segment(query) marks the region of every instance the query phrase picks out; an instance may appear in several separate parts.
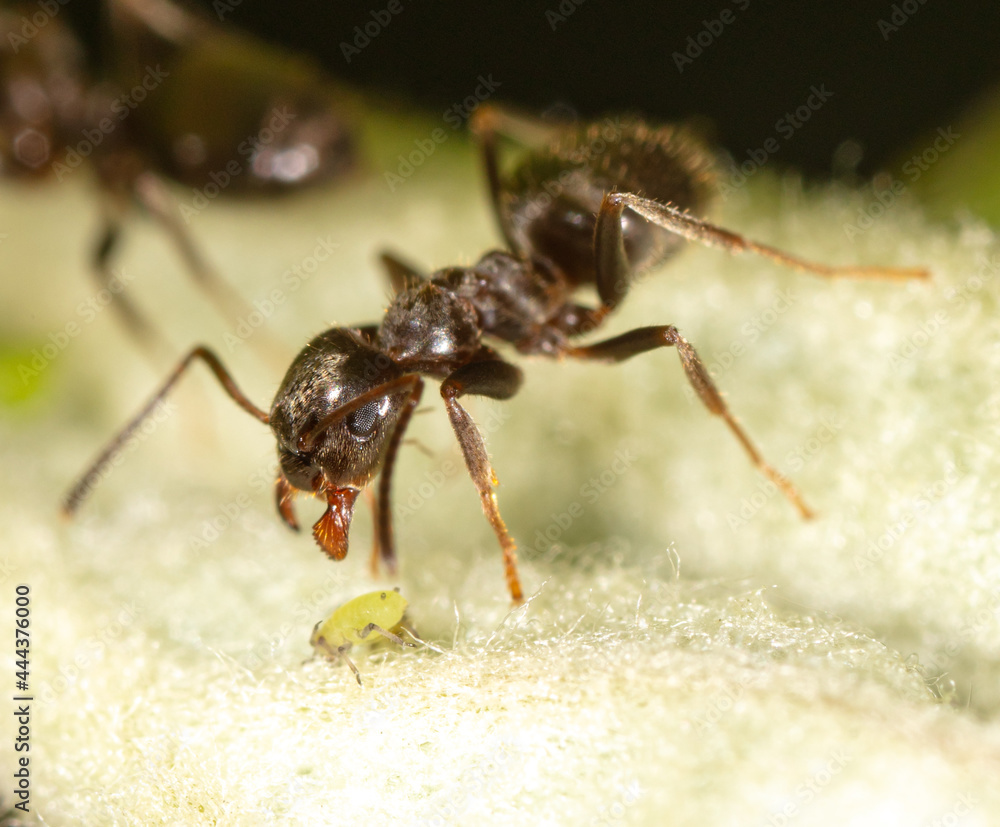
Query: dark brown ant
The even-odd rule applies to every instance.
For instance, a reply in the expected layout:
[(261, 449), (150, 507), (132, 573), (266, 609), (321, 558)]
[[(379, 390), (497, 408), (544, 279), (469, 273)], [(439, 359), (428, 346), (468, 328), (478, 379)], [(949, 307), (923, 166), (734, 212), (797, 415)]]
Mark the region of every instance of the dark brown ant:
[[(85, 163), (96, 175), (102, 196), (103, 227), (93, 250), (93, 272), (102, 289), (116, 286), (111, 261), (119, 245), (124, 215), (137, 203), (166, 231), (192, 275), (226, 318), (246, 316), (252, 308), (208, 265), (193, 242), (164, 179), (170, 179), (210, 194), (276, 193), (343, 176), (355, 163), (354, 138), (337, 111), (339, 100), (317, 68), (242, 33), (227, 30), (167, 0), (107, 0), (113, 63), (107, 79), (98, 83), (89, 74), (81, 45), (59, 15), (40, 20), (38, 3), (0, 9), (0, 175), (21, 179), (64, 178)], [(112, 304), (131, 334), (148, 352), (167, 351), (162, 337), (120, 288)], [(279, 115), (281, 128), (271, 129)]]
[[(357, 495), (381, 470), (376, 499), (376, 553), (391, 570), (396, 562), (390, 511), (391, 479), (397, 453), (424, 387), (423, 375), (440, 380), (440, 393), (486, 515), (501, 545), (508, 588), (515, 603), (523, 600), (513, 540), (503, 523), (494, 493), (495, 478), (481, 434), (460, 401), (464, 395), (506, 399), (518, 392), (523, 372), (483, 340), (507, 342), (522, 354), (616, 362), (662, 347), (675, 347), (689, 382), (709, 411), (723, 419), (760, 471), (775, 483), (804, 518), (812, 515), (794, 487), (764, 459), (734, 418), (694, 349), (672, 325), (642, 327), (593, 344), (576, 346), (571, 340), (600, 326), (624, 295), (635, 274), (666, 261), (687, 238), (734, 253), (752, 252), (796, 269), (824, 276), (926, 278), (926, 270), (818, 265), (746, 239), (698, 218), (709, 198), (714, 180), (708, 154), (683, 128), (653, 128), (636, 119), (602, 136), (602, 124), (557, 128), (545, 148), (533, 152), (507, 177), (499, 170), (498, 135), (516, 130), (517, 120), (486, 107), (478, 112), (473, 127), (482, 149), (493, 205), (509, 249), (487, 252), (474, 266), (442, 268), (426, 278), (391, 255), (382, 256), (395, 294), (379, 325), (330, 329), (313, 339), (291, 364), (268, 412), (257, 407), (239, 390), (218, 358), (205, 347), (195, 347), (179, 364), (146, 407), (118, 434), (63, 500), (65, 512), (74, 512), (123, 444), (196, 359), (207, 363), (231, 399), (271, 429), (277, 439), (280, 468), (276, 485), (277, 509), (288, 527), (299, 528), (291, 503), (297, 490), (323, 498), (327, 509), (312, 529), (316, 542), (337, 561), (347, 554), (349, 528)], [(576, 304), (573, 295), (582, 286), (597, 287), (598, 307)]]

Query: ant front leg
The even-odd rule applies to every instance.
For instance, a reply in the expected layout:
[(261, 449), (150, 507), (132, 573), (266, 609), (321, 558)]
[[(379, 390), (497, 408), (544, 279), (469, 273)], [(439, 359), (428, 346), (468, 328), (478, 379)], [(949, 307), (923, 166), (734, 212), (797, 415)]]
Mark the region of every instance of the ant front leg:
[(225, 392), (245, 411), (264, 424), (269, 424), (269, 414), (256, 406), (242, 393), (222, 363), (212, 351), (203, 346), (198, 346), (188, 353), (174, 369), (160, 388), (140, 411), (110, 442), (63, 499), (62, 508), (64, 515), (72, 515), (102, 477), (105, 470), (113, 461), (130, 438), (144, 423), (196, 359), (204, 361), (212, 371)]
[(484, 396), (495, 399), (508, 399), (516, 393), (522, 381), (522, 372), (516, 367), (497, 358), (467, 364), (453, 371), (442, 383), (441, 391), (453, 429), (460, 445), (469, 474), (480, 495), (483, 510), (495, 533), (501, 546), (507, 584), (514, 603), (522, 603), (523, 597), (516, 562), (516, 544), (508, 532), (500, 514), (493, 488), (498, 482), (490, 464), (482, 436), (471, 417), (458, 401), (460, 397), (468, 394)]
[(397, 454), (407, 427), (420, 401), (424, 384), (418, 380), (414, 385), (405, 407), (401, 413), (387, 448), (385, 459), (379, 479), (375, 515), (376, 528), (372, 559), (373, 574), (377, 574), (377, 562), (380, 558), (390, 573), (394, 574), (397, 567), (391, 511), (391, 482)]

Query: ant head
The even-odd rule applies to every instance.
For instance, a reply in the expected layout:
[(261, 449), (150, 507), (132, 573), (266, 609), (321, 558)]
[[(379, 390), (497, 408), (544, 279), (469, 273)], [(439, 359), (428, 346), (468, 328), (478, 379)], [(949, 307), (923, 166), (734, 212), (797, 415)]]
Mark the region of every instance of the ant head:
[(325, 332), (311, 341), (292, 363), (275, 398), (270, 414), (270, 425), (277, 439), (281, 470), (293, 488), (308, 491), (354, 489), (354, 493), (368, 483), (381, 467), (391, 436), (413, 390), (413, 382), (406, 382), (406, 373), (385, 354), (373, 347), (358, 330), (336, 328)]

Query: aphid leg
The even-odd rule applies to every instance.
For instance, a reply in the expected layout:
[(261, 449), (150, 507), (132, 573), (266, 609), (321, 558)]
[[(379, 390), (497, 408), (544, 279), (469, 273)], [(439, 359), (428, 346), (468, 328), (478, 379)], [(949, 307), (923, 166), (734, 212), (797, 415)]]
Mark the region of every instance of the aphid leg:
[(467, 364), (455, 370), (442, 382), (441, 391), (453, 429), (460, 445), (469, 474), (479, 493), (483, 509), (501, 545), (507, 583), (513, 601), (518, 604), (524, 600), (516, 566), (516, 544), (508, 532), (500, 514), (493, 487), (498, 483), (489, 461), (483, 438), (471, 417), (457, 400), (462, 396), (470, 394), (505, 400), (515, 394), (522, 382), (522, 372), (516, 367), (496, 358)]
[(343, 660), (350, 668), (354, 674), (359, 686), (363, 686), (361, 675), (359, 671), (353, 662), (348, 656), (345, 651), (340, 654), (340, 656)]
[(366, 639), (371, 632), (377, 632), (388, 640), (400, 646), (412, 646), (415, 645), (405, 640), (398, 635), (381, 627), (374, 623), (369, 623), (358, 631), (358, 635), (362, 640)]
[(388, 572), (393, 575), (397, 568), (391, 510), (391, 482), (397, 454), (407, 427), (419, 403), (423, 389), (423, 381), (417, 381), (414, 385), (406, 405), (400, 414), (394, 431), (390, 438), (378, 484), (378, 493), (375, 512), (376, 528), (372, 561), (373, 573), (377, 573), (377, 559), (380, 557)]
[(412, 638), (412, 642), (407, 641), (406, 645), (413, 647), (420, 645), (431, 649), (440, 654), (446, 654), (443, 650), (436, 646), (422, 639), (414, 628), (405, 623), (400, 623), (398, 627)]
[[(740, 235), (694, 217), (672, 206), (629, 193), (613, 192), (605, 195), (600, 209), (595, 237), (595, 248), (613, 241), (613, 228), (601, 228), (602, 222), (606, 225), (612, 222), (620, 226), (622, 211), (627, 207), (650, 222), (690, 240), (709, 246), (722, 248), (733, 254), (754, 253), (793, 269), (826, 277), (906, 279), (912, 278), (923, 279), (929, 278), (930, 272), (923, 268), (902, 268), (878, 266), (828, 265), (803, 259), (775, 248), (749, 240)], [(599, 274), (598, 288), (602, 301), (606, 301), (606, 295), (610, 290), (619, 300), (624, 293), (621, 285), (615, 293), (615, 281), (603, 284)], [(625, 253), (621, 251), (596, 249), (599, 267), (603, 255), (608, 264)], [(611, 270), (605, 269), (605, 276), (610, 276)]]
[(762, 474), (774, 483), (806, 520), (814, 515), (791, 482), (766, 461), (732, 414), (693, 347), (682, 337), (673, 325), (639, 328), (607, 340), (586, 346), (570, 346), (565, 351), (566, 355), (578, 358), (617, 363), (659, 347), (675, 347), (689, 382), (709, 411), (722, 418), (741, 444), (752, 462)]
[(426, 277), (417, 269), (395, 255), (387, 251), (383, 251), (380, 255), (380, 261), (387, 274), (393, 292), (397, 294), (426, 282)]
[(99, 455), (84, 474), (65, 496), (62, 503), (62, 510), (67, 516), (72, 514), (100, 480), (104, 471), (128, 440), (141, 426), (180, 378), (195, 359), (200, 359), (207, 364), (227, 394), (244, 410), (264, 424), (268, 424), (269, 416), (267, 412), (256, 407), (240, 390), (228, 372), (215, 354), (204, 346), (198, 346), (186, 355), (173, 370), (160, 388), (140, 411), (110, 442)]

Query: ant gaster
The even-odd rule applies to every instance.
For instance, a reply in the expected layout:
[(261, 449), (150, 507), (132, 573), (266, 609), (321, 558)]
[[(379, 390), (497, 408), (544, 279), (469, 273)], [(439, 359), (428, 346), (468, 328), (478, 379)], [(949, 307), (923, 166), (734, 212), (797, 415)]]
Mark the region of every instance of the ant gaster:
[[(348, 550), (348, 532), (357, 495), (381, 470), (376, 499), (376, 554), (391, 568), (396, 564), (390, 510), (391, 479), (398, 448), (424, 388), (424, 376), (440, 380), (440, 392), (468, 470), (502, 550), (507, 584), (514, 602), (522, 601), (514, 542), (502, 520), (493, 489), (496, 482), (482, 436), (460, 400), (467, 395), (507, 400), (522, 383), (522, 370), (505, 360), (487, 341), (507, 342), (522, 354), (616, 362), (662, 347), (675, 347), (689, 382), (710, 412), (722, 418), (759, 470), (779, 487), (804, 518), (812, 514), (790, 482), (766, 462), (731, 413), (696, 352), (673, 325), (642, 327), (590, 345), (576, 345), (572, 340), (599, 327), (623, 297), (634, 274), (664, 262), (687, 238), (734, 253), (753, 252), (790, 267), (825, 276), (924, 278), (926, 270), (818, 265), (749, 240), (699, 219), (711, 194), (713, 177), (709, 154), (680, 127), (652, 128), (637, 120), (623, 123), (612, 135), (601, 135), (601, 124), (557, 129), (545, 148), (531, 152), (510, 176), (501, 174), (497, 138), (518, 128), (518, 120), (491, 108), (481, 108), (472, 124), (483, 153), (493, 206), (509, 249), (490, 251), (471, 267), (448, 267), (425, 277), (392, 256), (382, 255), (395, 295), (380, 325), (331, 329), (314, 338), (292, 363), (268, 413), (245, 398), (214, 353), (198, 346), (183, 359), (151, 401), (110, 444), (65, 498), (64, 509), (72, 513), (125, 441), (195, 360), (206, 361), (232, 400), (272, 429), (278, 444), (277, 508), (287, 525), (299, 528), (291, 503), (296, 491), (311, 492), (325, 501), (327, 509), (312, 529), (317, 542), (332, 559), (342, 559)], [(579, 287), (595, 286), (600, 303), (594, 308), (573, 301)]]

